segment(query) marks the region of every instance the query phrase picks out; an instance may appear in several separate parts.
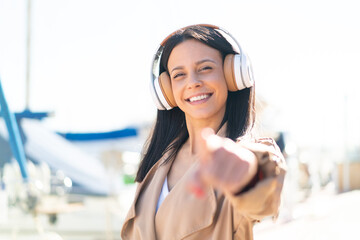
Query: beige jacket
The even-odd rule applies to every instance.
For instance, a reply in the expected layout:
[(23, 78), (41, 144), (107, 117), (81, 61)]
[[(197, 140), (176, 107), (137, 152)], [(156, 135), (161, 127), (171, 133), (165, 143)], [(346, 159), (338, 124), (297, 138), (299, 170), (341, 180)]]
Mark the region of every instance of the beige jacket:
[(249, 190), (236, 196), (229, 196), (209, 187), (205, 190), (205, 197), (198, 199), (187, 191), (187, 184), (190, 174), (195, 168), (197, 163), (192, 166), (173, 188), (155, 213), (157, 202), (165, 179), (172, 163), (163, 164), (167, 154), (154, 165), (137, 188), (134, 201), (126, 217), (120, 234), (123, 240), (131, 239), (156, 240), (173, 240), (177, 239), (196, 240), (219, 239), (223, 240), (240, 239), (244, 240), (253, 239), (252, 227), (254, 223), (269, 215), (276, 216), (280, 202), (280, 195), (285, 173), (284, 159), (278, 148), (271, 138), (263, 138), (247, 144), (239, 143), (251, 150), (256, 154), (259, 164), (259, 169), (264, 177)]

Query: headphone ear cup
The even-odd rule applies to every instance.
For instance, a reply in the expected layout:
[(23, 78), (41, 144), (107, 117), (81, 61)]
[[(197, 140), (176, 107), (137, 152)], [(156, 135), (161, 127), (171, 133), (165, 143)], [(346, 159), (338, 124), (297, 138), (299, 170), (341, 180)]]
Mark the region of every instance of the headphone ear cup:
[(162, 72), (164, 73), (161, 73), (158, 79), (162, 94), (163, 94), (165, 101), (166, 99), (166, 104), (164, 105), (168, 105), (167, 110), (169, 110), (172, 108), (177, 106), (175, 99), (173, 95), (172, 89), (171, 80), (167, 72)]
[(247, 57), (246, 53), (243, 53), (241, 56), (241, 74), (243, 81), (242, 81), (245, 87), (248, 88), (253, 86), (254, 84), (254, 80), (252, 68), (251, 63), (248, 56)]
[(224, 73), (227, 86), (229, 91), (233, 92), (238, 90), (234, 73), (234, 59), (235, 55), (233, 54), (229, 54), (225, 57), (224, 64)]
[(229, 54), (225, 57), (224, 64), (224, 73), (226, 81), (228, 88), (229, 91), (234, 91), (243, 90), (241, 89), (252, 87), (254, 82), (252, 74), (252, 69), (250, 63), (245, 54), (246, 53), (242, 54)]

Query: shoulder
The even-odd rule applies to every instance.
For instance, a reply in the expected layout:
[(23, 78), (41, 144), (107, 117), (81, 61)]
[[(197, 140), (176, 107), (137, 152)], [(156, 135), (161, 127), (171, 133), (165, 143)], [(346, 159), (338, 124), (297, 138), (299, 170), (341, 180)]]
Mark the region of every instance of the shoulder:
[(270, 137), (258, 137), (256, 138), (251, 138), (243, 139), (237, 142), (240, 146), (246, 148), (254, 153), (257, 158), (259, 169), (263, 172), (266, 177), (278, 175), (280, 172), (286, 172), (286, 165), (284, 157), (274, 139)]
[(263, 152), (265, 151), (265, 152), (269, 151), (273, 153), (277, 153), (278, 155), (282, 156), (281, 151), (273, 137), (256, 137), (246, 136), (240, 138), (236, 141), (239, 145), (250, 149), (251, 150)]

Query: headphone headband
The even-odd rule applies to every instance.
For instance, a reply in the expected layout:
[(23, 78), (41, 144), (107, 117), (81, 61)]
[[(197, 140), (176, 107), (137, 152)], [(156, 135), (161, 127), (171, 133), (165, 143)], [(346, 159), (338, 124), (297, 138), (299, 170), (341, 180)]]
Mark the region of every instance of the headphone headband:
[[(159, 74), (159, 62), (161, 58), (164, 48), (168, 40), (178, 32), (194, 26), (199, 26), (211, 28), (222, 32), (226, 34), (225, 35), (221, 34), (228, 40), (225, 36), (229, 36), (232, 41), (235, 42), (237, 49), (238, 47), (239, 54), (244, 54), (239, 43), (238, 42), (228, 31), (215, 25), (209, 24), (198, 24), (194, 25), (190, 25), (179, 29), (173, 32), (169, 35), (162, 41), (155, 54), (152, 62), (151, 77), (153, 81), (156, 79)], [(229, 42), (232, 46), (234, 49), (234, 45)]]

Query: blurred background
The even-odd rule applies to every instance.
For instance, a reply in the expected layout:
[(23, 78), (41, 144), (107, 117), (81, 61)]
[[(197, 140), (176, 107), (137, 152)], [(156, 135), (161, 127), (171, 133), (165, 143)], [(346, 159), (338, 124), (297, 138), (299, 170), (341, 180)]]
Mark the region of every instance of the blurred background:
[[(311, 0), (296, 1), (274, 0), (202, 1), (145, 0), (129, 1), (103, 0), (12, 0), (0, 0), (0, 79), (4, 100), (1, 105), (0, 136), (0, 239), (120, 239), (119, 232), (136, 187), (133, 181), (142, 148), (156, 115), (156, 108), (151, 99), (149, 89), (150, 69), (153, 56), (159, 44), (167, 35), (181, 27), (198, 23), (210, 23), (226, 29), (237, 39), (252, 61), (256, 82), (258, 119), (257, 130), (260, 135), (274, 137), (283, 151), (288, 165), (280, 214), (276, 222), (266, 219), (255, 227), (255, 239), (340, 239), (357, 239), (354, 234), (359, 223), (355, 218), (359, 213), (360, 187), (360, 97), (358, 93), (360, 74), (358, 70), (360, 52), (359, 3), (355, 0)], [(13, 151), (18, 148), (8, 131), (13, 125), (23, 144), (25, 173)], [(6, 123), (5, 104), (9, 107), (12, 124)]]

